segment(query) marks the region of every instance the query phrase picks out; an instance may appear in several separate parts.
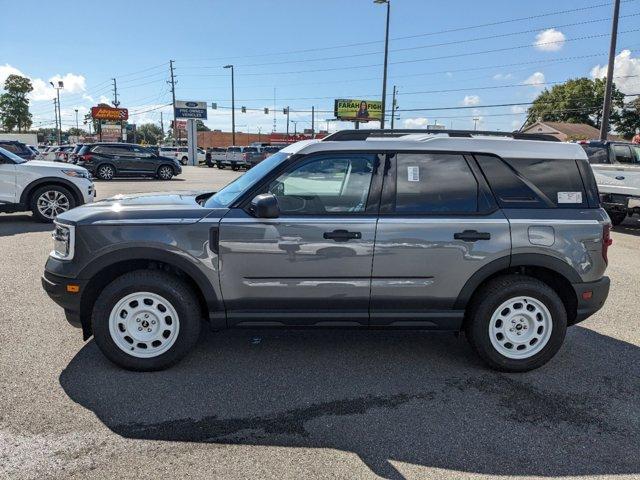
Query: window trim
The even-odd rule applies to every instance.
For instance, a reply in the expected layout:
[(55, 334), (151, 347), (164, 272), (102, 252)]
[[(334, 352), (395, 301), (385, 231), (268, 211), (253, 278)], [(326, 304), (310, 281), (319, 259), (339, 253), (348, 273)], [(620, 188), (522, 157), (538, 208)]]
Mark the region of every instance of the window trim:
[[(472, 154), (468, 152), (458, 151), (416, 150), (398, 150), (387, 155), (387, 162), (383, 176), (382, 197), (380, 201), (379, 217), (383, 217), (436, 218), (457, 217), (455, 218), (486, 216), (491, 214), (498, 210), (498, 205), (485, 179)], [(397, 180), (397, 161), (392, 158), (399, 154), (444, 155), (461, 156), (465, 161), (478, 186), (476, 199), (477, 205), (477, 212), (472, 212), (465, 211), (459, 212), (395, 212)], [(482, 209), (482, 203), (486, 203), (489, 208)], [(482, 196), (487, 202), (480, 202)]]
[(360, 212), (336, 212), (314, 213), (300, 213), (290, 214), (284, 213), (278, 218), (313, 217), (369, 217), (378, 215), (380, 196), (382, 181), (380, 173), (381, 156), (385, 154), (379, 151), (345, 150), (316, 152), (313, 153), (293, 155), (282, 164), (267, 175), (257, 184), (238, 199), (230, 208), (240, 208), (250, 215), (250, 201), (273, 181), (288, 170), (307, 162), (326, 157), (332, 158), (347, 157), (351, 158), (355, 155), (368, 155), (379, 158), (374, 166), (365, 209)]

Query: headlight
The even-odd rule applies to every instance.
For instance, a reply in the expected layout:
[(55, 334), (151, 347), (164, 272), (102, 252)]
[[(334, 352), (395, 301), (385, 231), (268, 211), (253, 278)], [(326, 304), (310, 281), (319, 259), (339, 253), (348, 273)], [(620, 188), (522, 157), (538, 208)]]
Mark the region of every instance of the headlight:
[(53, 243), (53, 250), (50, 255), (54, 257), (63, 260), (69, 260), (73, 259), (75, 238), (75, 228), (74, 226), (55, 223), (55, 228), (52, 233)]
[(89, 178), (89, 175), (87, 171), (69, 170), (62, 170), (62, 172), (66, 175), (71, 177), (82, 178)]

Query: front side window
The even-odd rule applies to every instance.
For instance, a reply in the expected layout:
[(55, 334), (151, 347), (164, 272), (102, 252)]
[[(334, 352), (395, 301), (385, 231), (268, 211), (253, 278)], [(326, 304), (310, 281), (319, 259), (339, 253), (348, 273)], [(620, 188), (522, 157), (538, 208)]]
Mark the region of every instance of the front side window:
[(268, 192), (274, 194), (278, 200), (279, 207), (282, 214), (326, 214), (357, 213), (365, 211), (375, 160), (375, 156), (354, 154), (346, 156), (323, 156), (307, 160), (281, 175), (269, 185)]
[(397, 173), (396, 178), (396, 213), (428, 214), (449, 213), (474, 213), (478, 211), (478, 184), (466, 161), (462, 155), (450, 154), (407, 154), (396, 155)]

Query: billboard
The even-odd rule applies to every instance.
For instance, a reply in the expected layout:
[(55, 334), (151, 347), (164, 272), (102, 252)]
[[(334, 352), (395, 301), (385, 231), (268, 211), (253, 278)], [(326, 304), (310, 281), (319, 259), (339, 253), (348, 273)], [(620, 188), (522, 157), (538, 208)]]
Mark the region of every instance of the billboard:
[(334, 113), (336, 118), (340, 120), (364, 122), (373, 121), (381, 121), (382, 111), (381, 101), (358, 99), (336, 99), (334, 105)]
[(200, 101), (183, 101), (177, 100), (175, 103), (175, 114), (176, 118), (193, 119), (198, 119), (207, 120), (207, 103)]
[(108, 120), (115, 121), (128, 120), (128, 109), (124, 108), (115, 108), (107, 106), (97, 106), (91, 108), (91, 115), (93, 119), (100, 120)]

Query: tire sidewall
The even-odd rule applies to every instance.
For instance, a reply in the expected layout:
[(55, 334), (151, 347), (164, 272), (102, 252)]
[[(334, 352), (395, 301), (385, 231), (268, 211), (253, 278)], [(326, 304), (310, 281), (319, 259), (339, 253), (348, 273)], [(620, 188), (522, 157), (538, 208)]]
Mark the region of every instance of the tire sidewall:
[[(158, 168), (158, 171), (157, 175), (160, 180), (164, 180), (166, 181), (171, 180), (174, 174), (172, 167), (171, 167), (167, 165), (163, 165)], [(170, 171), (170, 175), (166, 177), (162, 177), (161, 173), (164, 169), (169, 169)]]
[[(108, 164), (101, 164), (96, 170), (96, 175), (99, 179), (104, 181), (108, 181), (112, 180), (115, 176), (116, 172), (114, 167)], [(111, 169), (112, 173), (111, 177), (107, 178), (106, 178), (102, 175), (101, 170), (105, 167), (107, 167)]]
[[(481, 357), (491, 366), (499, 370), (515, 372), (532, 370), (545, 364), (558, 352), (565, 338), (567, 325), (567, 317), (564, 305), (555, 292), (542, 283), (523, 282), (510, 285), (499, 293), (480, 301), (475, 310), (474, 317), (469, 329), (471, 343)], [(524, 359), (510, 359), (500, 354), (493, 346), (490, 339), (489, 328), (492, 316), (497, 308), (506, 301), (517, 296), (528, 296), (542, 302), (550, 312), (552, 320), (552, 332), (547, 344), (537, 353), (531, 357)]]
[(37, 207), (37, 200), (44, 192), (51, 191), (56, 191), (61, 193), (66, 196), (69, 202), (69, 207), (68, 211), (75, 207), (77, 204), (76, 200), (70, 190), (64, 187), (56, 185), (38, 187), (31, 197), (30, 208), (34, 216), (39, 222), (46, 223), (50, 223), (54, 221), (54, 219), (47, 218), (40, 213)]
[[(164, 369), (178, 361), (189, 352), (197, 340), (200, 330), (199, 310), (197, 302), (186, 288), (176, 287), (176, 280), (168, 275), (149, 275), (147, 280), (140, 275), (136, 276), (125, 275), (117, 279), (105, 288), (95, 303), (92, 317), (94, 338), (98, 346), (108, 359), (114, 363), (126, 369), (140, 371), (151, 371)], [(179, 332), (174, 344), (165, 352), (156, 357), (150, 358), (140, 358), (129, 355), (118, 347), (111, 336), (109, 325), (109, 318), (113, 308), (119, 300), (128, 295), (137, 292), (150, 292), (161, 296), (171, 303), (177, 313), (179, 321)]]

